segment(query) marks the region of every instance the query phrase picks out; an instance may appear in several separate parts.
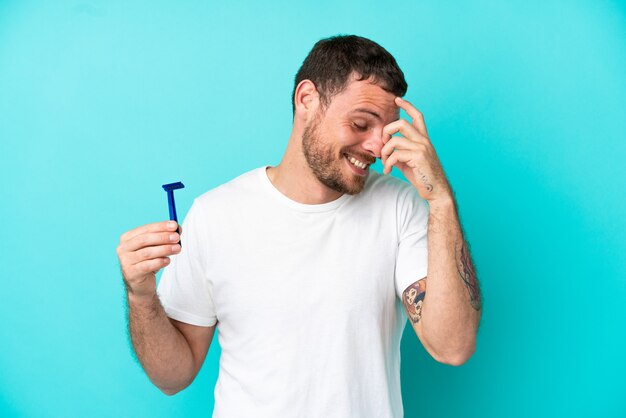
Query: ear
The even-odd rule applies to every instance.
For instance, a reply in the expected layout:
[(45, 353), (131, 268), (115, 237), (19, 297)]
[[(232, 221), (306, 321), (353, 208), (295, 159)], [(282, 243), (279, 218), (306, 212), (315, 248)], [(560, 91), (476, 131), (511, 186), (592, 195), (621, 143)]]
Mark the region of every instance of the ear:
[(295, 112), (296, 117), (306, 120), (316, 112), (319, 105), (319, 94), (313, 82), (307, 79), (300, 82), (296, 88), (294, 96)]

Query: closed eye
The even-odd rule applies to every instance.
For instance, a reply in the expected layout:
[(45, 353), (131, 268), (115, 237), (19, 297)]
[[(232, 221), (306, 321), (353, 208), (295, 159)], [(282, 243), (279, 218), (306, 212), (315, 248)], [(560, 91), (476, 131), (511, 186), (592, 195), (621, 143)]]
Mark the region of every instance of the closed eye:
[(368, 126), (366, 125), (360, 125), (356, 123), (352, 123), (353, 127), (357, 130), (361, 132), (364, 132), (368, 130)]

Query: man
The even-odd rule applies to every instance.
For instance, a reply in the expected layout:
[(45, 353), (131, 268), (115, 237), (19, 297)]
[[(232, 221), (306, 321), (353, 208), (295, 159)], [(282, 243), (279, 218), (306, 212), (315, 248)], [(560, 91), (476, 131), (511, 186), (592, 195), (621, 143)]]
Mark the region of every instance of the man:
[[(394, 58), (378, 44), (357, 36), (341, 36), (318, 41), (296, 75), (293, 97), (294, 124), (283, 160), (275, 167), (260, 167), (196, 198), (183, 224), (185, 245), (181, 250), (176, 222), (162, 222), (145, 225), (123, 234), (117, 249), (128, 294), (130, 335), (138, 357), (150, 380), (168, 395), (188, 387), (198, 373), (218, 325), (222, 350), (213, 417), (402, 417), (399, 344), (407, 316), (424, 348), (438, 361), (456, 366), (463, 363), (473, 354), (481, 309), (479, 286), (458, 219), (455, 201), (418, 109), (402, 98), (408, 86)], [(387, 175), (395, 166), (407, 177), (408, 183)], [(384, 175), (368, 170), (378, 157), (384, 166)], [(157, 290), (154, 273), (167, 265)], [(399, 118), (399, 109), (404, 109), (413, 122)]]

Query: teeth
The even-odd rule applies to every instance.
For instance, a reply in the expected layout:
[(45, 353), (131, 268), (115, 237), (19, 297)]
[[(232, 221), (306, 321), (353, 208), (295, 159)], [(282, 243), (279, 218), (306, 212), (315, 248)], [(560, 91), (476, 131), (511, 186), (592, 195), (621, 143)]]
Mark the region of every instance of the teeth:
[(354, 165), (362, 169), (366, 169), (368, 165), (358, 160), (353, 157), (349, 157), (349, 161)]

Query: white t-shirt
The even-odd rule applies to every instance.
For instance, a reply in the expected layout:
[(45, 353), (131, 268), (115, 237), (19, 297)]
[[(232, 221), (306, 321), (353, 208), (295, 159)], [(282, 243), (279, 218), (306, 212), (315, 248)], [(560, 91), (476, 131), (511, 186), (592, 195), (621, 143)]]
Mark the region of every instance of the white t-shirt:
[(309, 205), (295, 202), (277, 190), (267, 176), (266, 166), (251, 171), (196, 198), (183, 223), (182, 250), (164, 270), (157, 290), (168, 317), (199, 326), (218, 325), (219, 343), (222, 349), (219, 374), (215, 389), (214, 418), (265, 417), (383, 418), (403, 416), (400, 380), (400, 343), (407, 316), (400, 298), (406, 287), (427, 275), (427, 238), (428, 204), (409, 183), (371, 171), (363, 191), (357, 195), (345, 195), (327, 204)]

